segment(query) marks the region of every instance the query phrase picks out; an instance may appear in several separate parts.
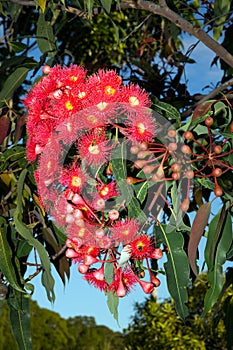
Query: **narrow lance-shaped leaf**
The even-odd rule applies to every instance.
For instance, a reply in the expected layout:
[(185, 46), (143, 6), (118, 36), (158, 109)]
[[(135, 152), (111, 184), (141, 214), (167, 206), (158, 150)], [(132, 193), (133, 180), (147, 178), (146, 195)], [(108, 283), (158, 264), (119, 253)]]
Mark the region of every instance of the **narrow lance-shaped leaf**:
[(167, 281), (168, 289), (172, 298), (174, 299), (175, 305), (177, 312), (182, 319), (186, 318), (188, 314), (188, 309), (186, 305), (188, 299), (187, 286), (189, 282), (189, 272), (190, 274), (188, 259), (186, 254), (183, 249), (184, 241), (182, 234), (178, 231), (175, 231), (167, 233), (166, 232), (163, 225), (159, 225), (160, 229), (159, 237), (168, 250), (167, 257), (167, 261), (164, 265)]
[(56, 53), (56, 47), (54, 38), (53, 29), (50, 23), (49, 22), (45, 20), (45, 17), (43, 13), (41, 13), (38, 20), (37, 25), (37, 43), (39, 48), (42, 53), (47, 53), (49, 57), (53, 57)]
[(209, 226), (209, 230), (207, 242), (205, 250), (205, 257), (208, 267), (207, 278), (210, 284), (210, 288), (206, 294), (204, 301), (204, 305), (203, 316), (210, 310), (217, 301), (224, 285), (225, 276), (223, 272), (223, 265), (226, 261), (226, 255), (230, 248), (232, 241), (232, 224), (230, 212), (226, 212), (224, 206), (223, 209), (214, 217)]
[(49, 258), (45, 249), (43, 245), (39, 241), (34, 238), (32, 234), (32, 230), (27, 227), (22, 221), (22, 213), (23, 209), (22, 202), (22, 195), (25, 177), (26, 177), (27, 171), (25, 168), (21, 173), (18, 182), (17, 205), (14, 214), (14, 221), (16, 229), (21, 236), (31, 245), (36, 249), (40, 257), (44, 270), (42, 276), (42, 282), (46, 288), (47, 296), (50, 301), (54, 301), (55, 297), (54, 290), (54, 280), (51, 274), (51, 267)]
[(112, 0), (100, 0), (103, 7), (107, 13), (110, 13), (111, 8)]
[(12, 330), (14, 337), (18, 344), (18, 348), (21, 350), (32, 350), (32, 344), (30, 332), (30, 314), (29, 303), (30, 299), (21, 293), (14, 290), (12, 297), (8, 298), (8, 303), (10, 310), (10, 318)]
[(12, 251), (9, 245), (9, 243), (7, 239), (7, 225), (5, 221), (1, 216), (0, 219), (0, 269), (12, 287), (13, 288), (21, 292), (24, 292), (17, 280), (17, 272), (16, 272), (12, 263)]
[(24, 81), (29, 71), (29, 69), (24, 67), (19, 67), (8, 77), (4, 84), (3, 88), (0, 93), (0, 107), (4, 105), (4, 101), (10, 99), (12, 96), (14, 92)]
[(123, 180), (125, 180), (127, 176), (126, 161), (127, 154), (126, 150), (126, 146), (124, 142), (122, 142), (121, 146), (118, 147), (114, 149), (114, 150), (112, 153), (111, 160), (112, 164), (112, 168), (114, 175), (115, 178), (117, 182)]
[(211, 202), (210, 202), (203, 204), (198, 210), (194, 219), (190, 232), (190, 236), (188, 246), (188, 254), (190, 265), (195, 275), (197, 275), (198, 274), (196, 264), (197, 249), (205, 228), (208, 222), (208, 221), (210, 214), (211, 206)]
[(112, 292), (108, 292), (106, 293), (107, 297), (107, 303), (109, 310), (115, 319), (118, 325), (119, 325), (118, 316), (118, 312), (119, 298)]

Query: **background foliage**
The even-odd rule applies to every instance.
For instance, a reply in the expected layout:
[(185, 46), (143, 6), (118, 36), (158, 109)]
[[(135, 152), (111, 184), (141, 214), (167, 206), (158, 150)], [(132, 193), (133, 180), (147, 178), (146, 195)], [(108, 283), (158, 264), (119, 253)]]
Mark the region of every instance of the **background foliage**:
[[(25, 124), (26, 118), (22, 100), (32, 85), (41, 75), (41, 67), (46, 64), (52, 66), (56, 64), (67, 65), (74, 63), (84, 65), (92, 72), (104, 67), (116, 69), (126, 80), (136, 82), (150, 92), (154, 102), (154, 108), (162, 112), (181, 132), (190, 130), (199, 136), (198, 140), (203, 146), (206, 138), (206, 131), (203, 121), (210, 112), (216, 120), (213, 129), (214, 137), (220, 142), (227, 138), (228, 145), (232, 145), (232, 86), (233, 52), (232, 41), (233, 19), (232, 12), (233, 6), (231, 0), (199, 1), (131, 1), (95, 1), (91, 0), (79, 1), (16, 1), (0, 2), (1, 39), (0, 44), (0, 102), (1, 106), (0, 127), (1, 160), (0, 167), (0, 241), (1, 299), (6, 299), (10, 310), (9, 319), (13, 326), (13, 332), (20, 349), (31, 349), (31, 342), (29, 332), (29, 296), (33, 291), (33, 277), (39, 274), (50, 301), (54, 300), (54, 279), (51, 273), (52, 263), (64, 283), (69, 274), (70, 261), (65, 258), (64, 251), (65, 235), (56, 228), (43, 211), (38, 200), (33, 173), (33, 165), (29, 164), (25, 156), (26, 133)], [(224, 262), (232, 263), (232, 200), (233, 184), (232, 173), (226, 172), (219, 180), (224, 191), (221, 204), (222, 210), (210, 220), (208, 203), (213, 196), (213, 183), (207, 178), (198, 179), (189, 211), (195, 213), (201, 205), (206, 204), (198, 215), (195, 225), (185, 216), (186, 229), (183, 222), (177, 223), (178, 216), (168, 218), (176, 222), (170, 237), (163, 228), (155, 232), (157, 241), (170, 248), (171, 253), (165, 266), (167, 276), (176, 272), (181, 277), (183, 262), (188, 263), (188, 255), (194, 266), (199, 241), (207, 224), (209, 223), (205, 233), (207, 240), (205, 255), (209, 288), (205, 297), (204, 316), (222, 298), (226, 287), (232, 284), (232, 269), (226, 276), (223, 269)], [(188, 89), (184, 76), (186, 65), (195, 64), (192, 55), (197, 41), (201, 41), (217, 55), (211, 64), (217, 64), (222, 73), (222, 80), (204, 96), (204, 87), (200, 86), (200, 94), (193, 95)], [(176, 309), (181, 316), (187, 316), (187, 291), (178, 298), (179, 281), (175, 289), (172, 280), (168, 278), (168, 287), (175, 301)], [(223, 319), (232, 317), (232, 297), (228, 296), (224, 305)], [(182, 46), (187, 32), (194, 37), (194, 45), (185, 53)], [(186, 275), (186, 285), (195, 279), (192, 272)], [(188, 237), (192, 237), (193, 249), (187, 252)], [(35, 267), (35, 273), (29, 274), (27, 268), (29, 264)], [(232, 154), (223, 160), (232, 166)], [(227, 333), (229, 350), (232, 343)], [(182, 257), (182, 264), (178, 263)]]

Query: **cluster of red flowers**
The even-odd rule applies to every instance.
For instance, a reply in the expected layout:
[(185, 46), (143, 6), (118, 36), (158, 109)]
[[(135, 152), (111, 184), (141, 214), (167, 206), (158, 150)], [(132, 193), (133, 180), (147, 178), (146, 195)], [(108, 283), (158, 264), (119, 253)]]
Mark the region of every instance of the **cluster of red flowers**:
[[(35, 161), (38, 155), (42, 152), (50, 137), (52, 132), (59, 125), (67, 120), (76, 113), (89, 107), (94, 107), (92, 111), (88, 114), (84, 114), (82, 120), (79, 120), (80, 127), (90, 129), (101, 127), (106, 123), (111, 112), (110, 104), (115, 103), (125, 103), (132, 107), (132, 111), (135, 107), (149, 107), (151, 104), (147, 93), (136, 85), (130, 84), (127, 86), (123, 85), (121, 77), (117, 75), (114, 71), (107, 71), (101, 70), (96, 74), (87, 77), (87, 73), (84, 68), (73, 64), (71, 67), (63, 67), (57, 66), (53, 68), (45, 66), (43, 72), (48, 75), (41, 78), (40, 80), (29, 93), (24, 101), (25, 106), (28, 110), (27, 132), (29, 137), (27, 147), (27, 156), (30, 161)], [(151, 138), (153, 131), (153, 123), (150, 121), (142, 120), (139, 113), (136, 120), (129, 116), (128, 121), (128, 134), (132, 135), (132, 139), (140, 140), (145, 138)], [(93, 138), (95, 139), (95, 143), (100, 143), (99, 155), (104, 147), (105, 152), (107, 152), (103, 136), (99, 134), (97, 140), (95, 135), (92, 131), (85, 136), (80, 144), (82, 150), (80, 150), (82, 156), (85, 155), (86, 147), (90, 146)], [(89, 162), (95, 161), (98, 157), (93, 159), (94, 149), (91, 149), (88, 155)], [(65, 136), (69, 136), (69, 131), (72, 127), (67, 124), (67, 131)], [(148, 132), (149, 126), (152, 126), (152, 130)]]
[[(67, 257), (79, 264), (79, 270), (87, 281), (102, 290), (115, 292), (118, 297), (126, 295), (137, 282), (141, 285), (145, 293), (150, 293), (161, 283), (156, 276), (157, 271), (151, 268), (150, 261), (162, 258), (162, 251), (147, 233), (145, 222), (147, 218), (132, 210), (132, 193), (128, 190), (124, 163), (127, 159), (127, 148), (138, 147), (143, 148), (145, 144), (153, 142), (156, 132), (155, 120), (152, 113), (148, 94), (136, 85), (123, 86), (122, 79), (113, 71), (102, 70), (88, 77), (86, 71), (81, 67), (74, 65), (68, 68), (57, 66), (53, 68), (44, 67), (43, 72), (45, 74), (29, 93), (24, 102), (28, 110), (27, 129), (28, 133), (27, 156), (30, 161), (39, 160), (35, 176), (41, 201), (58, 226), (62, 228), (67, 235)], [(150, 282), (143, 281), (147, 269)]]

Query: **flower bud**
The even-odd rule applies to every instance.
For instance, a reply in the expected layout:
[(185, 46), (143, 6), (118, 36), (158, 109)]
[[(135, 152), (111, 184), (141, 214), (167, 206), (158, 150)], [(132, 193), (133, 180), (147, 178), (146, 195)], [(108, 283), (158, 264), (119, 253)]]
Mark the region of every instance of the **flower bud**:
[(154, 290), (154, 285), (153, 283), (144, 281), (139, 279), (138, 281), (145, 294), (149, 294), (153, 292), (152, 291)]
[(155, 259), (161, 259), (163, 255), (163, 251), (159, 248), (155, 248), (150, 256), (150, 258)]
[(88, 273), (87, 272), (89, 268), (89, 265), (84, 264), (80, 264), (78, 268), (78, 271), (82, 274)]
[(70, 248), (66, 250), (66, 257), (69, 258), (76, 258), (80, 256), (79, 252), (78, 254), (74, 249), (70, 249)]

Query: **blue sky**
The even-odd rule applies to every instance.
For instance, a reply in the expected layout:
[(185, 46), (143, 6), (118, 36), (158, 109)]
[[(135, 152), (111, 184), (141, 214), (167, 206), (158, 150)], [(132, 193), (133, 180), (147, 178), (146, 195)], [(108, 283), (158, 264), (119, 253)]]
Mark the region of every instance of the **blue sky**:
[[(45, 291), (40, 281), (40, 275), (33, 280), (35, 287), (35, 291), (32, 299), (37, 301), (41, 307), (45, 307), (53, 311), (58, 312), (61, 316), (66, 318), (80, 315), (87, 316), (93, 316), (97, 324), (105, 325), (114, 330), (118, 331), (126, 328), (130, 321), (131, 316), (134, 314), (134, 306), (136, 302), (143, 302), (147, 298), (139, 286), (134, 291), (124, 298), (119, 301), (119, 320), (120, 328), (109, 311), (106, 302), (106, 298), (104, 294), (93, 287), (87, 284), (77, 270), (77, 265), (73, 265), (71, 269), (71, 274), (70, 279), (65, 288), (54, 270), (55, 281), (56, 279), (55, 289), (56, 299), (53, 305), (48, 302)], [(221, 74), (219, 70), (215, 65), (210, 69), (210, 64), (215, 55), (201, 43), (195, 49), (191, 57), (196, 60), (196, 64), (187, 64), (185, 71), (190, 93), (208, 93), (209, 89), (200, 91), (200, 87), (204, 87), (207, 85), (213, 85), (221, 79)], [(169, 297), (167, 290), (165, 278), (160, 275), (161, 285), (157, 290), (159, 301)], [(184, 53), (185, 53), (189, 46), (197, 41), (186, 35)]]

